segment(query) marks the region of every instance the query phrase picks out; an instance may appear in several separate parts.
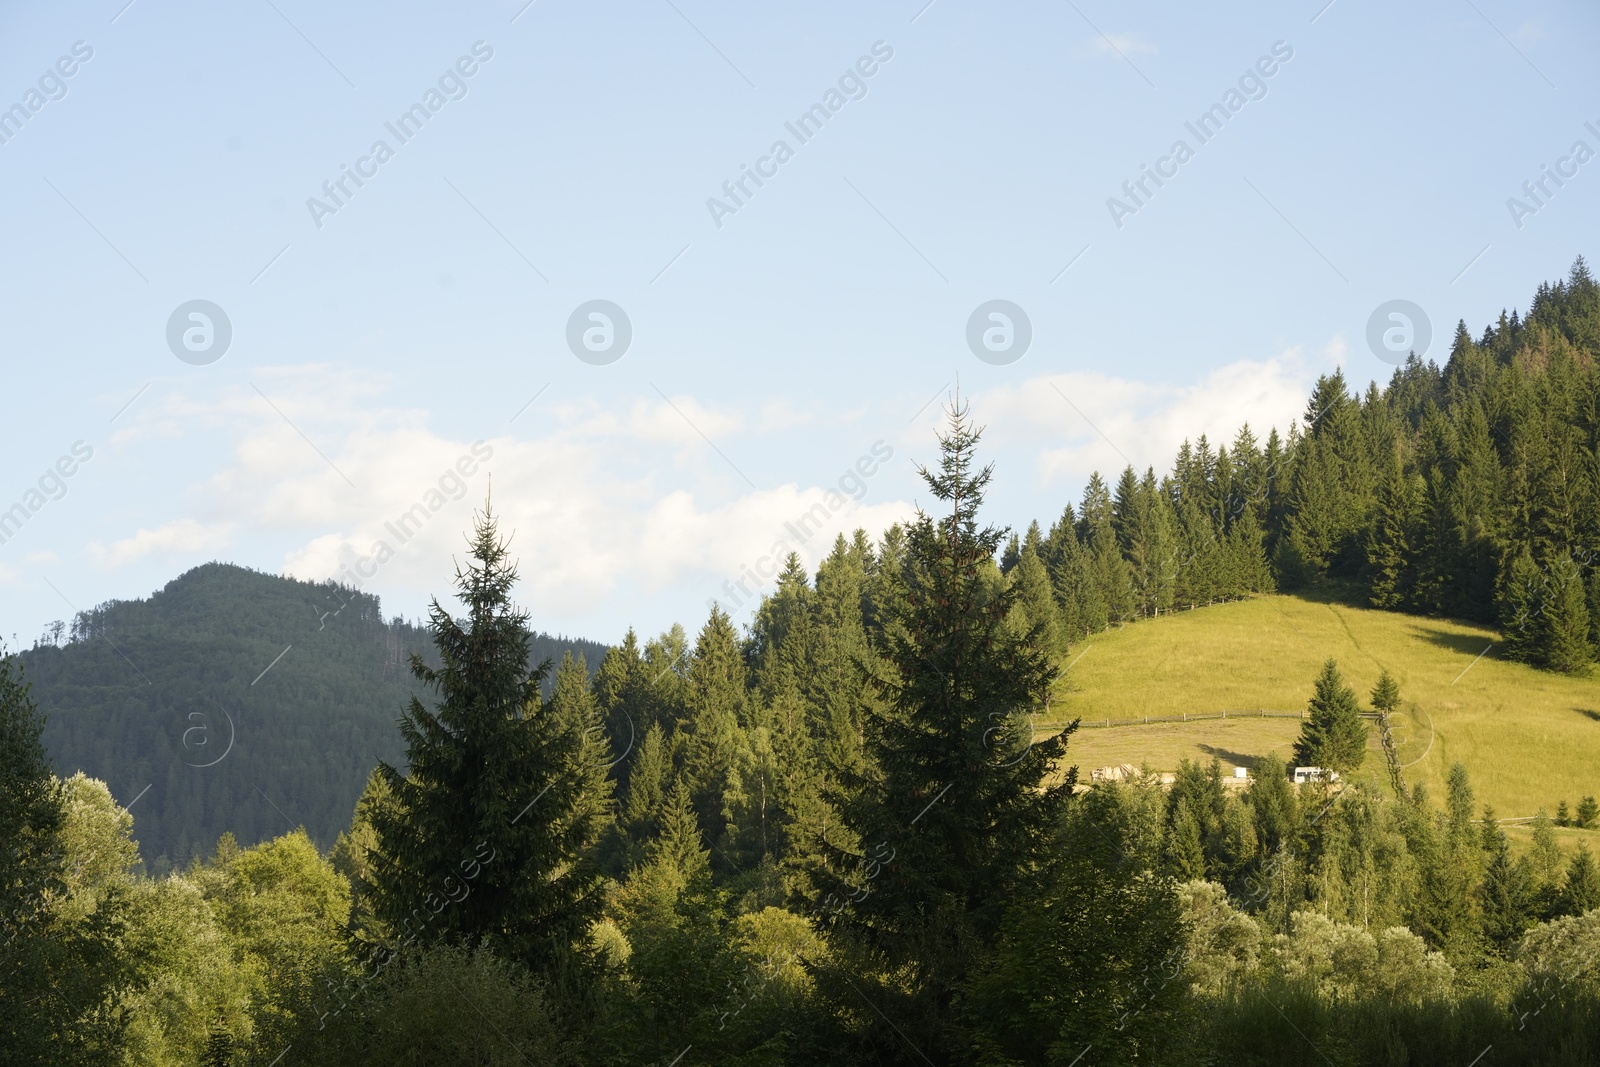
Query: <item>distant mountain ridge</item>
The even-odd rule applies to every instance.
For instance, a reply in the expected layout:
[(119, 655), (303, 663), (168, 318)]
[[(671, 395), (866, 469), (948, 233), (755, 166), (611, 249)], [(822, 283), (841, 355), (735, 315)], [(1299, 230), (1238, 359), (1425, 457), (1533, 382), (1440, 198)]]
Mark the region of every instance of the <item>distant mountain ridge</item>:
[[(417, 686), (406, 665), (413, 651), (433, 660), (428, 628), (397, 618), (385, 621), (378, 597), (330, 582), (308, 583), (216, 561), (190, 570), (147, 599), (111, 601), (82, 613), (21, 656), (36, 701), (46, 720), (44, 739), (59, 774), (81, 770), (108, 783), (120, 803), (131, 807), (145, 862), (158, 871), (209, 851), (223, 831), (231, 831), (245, 846), (302, 825), (325, 848), (346, 825), (366, 777), (379, 758), (401, 764), (405, 754), (395, 721)], [(533, 662), (571, 652), (594, 670), (608, 647), (597, 642), (538, 633), (533, 643)]]

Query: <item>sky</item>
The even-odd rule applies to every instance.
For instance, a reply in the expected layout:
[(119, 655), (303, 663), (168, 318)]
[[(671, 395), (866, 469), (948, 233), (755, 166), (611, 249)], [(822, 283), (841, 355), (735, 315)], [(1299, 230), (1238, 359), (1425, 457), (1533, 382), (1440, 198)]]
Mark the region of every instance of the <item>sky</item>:
[(522, 567), (517, 597), (538, 629), (607, 641), (702, 623), (714, 599), (743, 623), (782, 551), (817, 565), (838, 532), (879, 531), (931, 504), (916, 464), (935, 461), (942, 408), (959, 386), (995, 465), (986, 517), (1017, 529), (1053, 521), (1094, 470), (1166, 469), (1183, 439), (1288, 427), (1317, 377), (1340, 366), (1355, 387), (1386, 379), (1408, 344), (1442, 362), (1459, 319), (1474, 333), (1567, 269), (1600, 232), (1600, 9), (1577, 0), (1192, 4), (927, 0), (742, 4), (689, 0), (314, 4), (303, 0), (111, 0), (0, 8), (0, 351), (0, 633), (27, 647), (50, 623), (107, 600), (144, 596), (214, 558), (309, 580), (338, 579), (381, 596), (385, 613), (420, 617), (432, 596), (447, 598), (473, 513), (489, 493)]

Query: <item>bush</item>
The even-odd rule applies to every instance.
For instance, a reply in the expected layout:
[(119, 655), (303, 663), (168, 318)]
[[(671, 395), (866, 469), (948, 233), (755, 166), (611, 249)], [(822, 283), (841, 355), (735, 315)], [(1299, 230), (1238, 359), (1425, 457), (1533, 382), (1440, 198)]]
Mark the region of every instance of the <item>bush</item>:
[(319, 1032), (314, 1024), (293, 1043), (302, 1062), (343, 1067), (454, 1067), (525, 1067), (529, 1063), (560, 1065), (579, 1063), (579, 1042), (563, 1033), (539, 982), (522, 966), (496, 957), (487, 948), (474, 951), (453, 946), (414, 950), (395, 959), (375, 982)]

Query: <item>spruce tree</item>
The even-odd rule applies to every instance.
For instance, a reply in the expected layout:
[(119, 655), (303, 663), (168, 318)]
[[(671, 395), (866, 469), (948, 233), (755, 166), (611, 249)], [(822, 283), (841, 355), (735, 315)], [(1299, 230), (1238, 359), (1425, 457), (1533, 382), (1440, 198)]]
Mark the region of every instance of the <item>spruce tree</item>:
[(1410, 542), (1414, 507), (1413, 495), (1397, 449), (1388, 474), (1380, 486), (1372, 526), (1368, 535), (1366, 552), (1372, 607), (1394, 610), (1404, 607), (1410, 600), (1412, 579)]
[(603, 824), (605, 748), (581, 720), (585, 713), (565, 702), (580, 682), (569, 669), (560, 702), (540, 698), (549, 663), (530, 669), (528, 615), (510, 603), (517, 572), (487, 504), (469, 540), (469, 561), (454, 579), (466, 613), (459, 621), (434, 599), (429, 612), (440, 668), (432, 669), (413, 653), (411, 673), (438, 697), (431, 709), (414, 697), (399, 722), (409, 758), (406, 773), (381, 762), (393, 799), (372, 816), (376, 833), (370, 901), (384, 940), (485, 944), (568, 988), (585, 973), (583, 943), (601, 905), (601, 879), (588, 854)]
[(956, 1055), (949, 1026), (957, 993), (999, 931), (1002, 912), (1027, 874), (1036, 868), (1076, 778), (1070, 773), (1046, 788), (1046, 778), (1065, 751), (1067, 733), (1031, 743), (1030, 715), (1041, 707), (1054, 672), (1048, 656), (1006, 622), (1018, 590), (987, 578), (1004, 531), (978, 525), (978, 514), (993, 468), (974, 466), (979, 436), (959, 399), (949, 410), (938, 469), (921, 472), (933, 496), (949, 509), (942, 517), (921, 514), (907, 533), (906, 610), (887, 640), (889, 668), (880, 680), (886, 704), (866, 721), (870, 773), (853, 777), (842, 807), (846, 824), (865, 854), (839, 854), (831, 871), (819, 872), (817, 891), (833, 895), (841, 912), (834, 939), (841, 963), (824, 984), (840, 1005), (882, 1039), (899, 1042), (876, 1015), (861, 1016), (858, 994), (868, 997), (924, 1055), (941, 1064)]
[(1365, 758), (1368, 729), (1361, 719), (1355, 693), (1344, 681), (1334, 660), (1328, 659), (1316, 681), (1314, 693), (1308, 705), (1309, 716), (1295, 745), (1295, 757), (1299, 766), (1317, 766), (1344, 774), (1359, 768)]
[(1500, 582), (1498, 601), (1499, 620), (1507, 657), (1526, 663), (1543, 664), (1547, 645), (1544, 615), (1547, 583), (1528, 550), (1524, 548), (1510, 559)]
[(1580, 671), (1591, 663), (1593, 647), (1590, 638), (1590, 619), (1582, 577), (1569, 555), (1557, 560), (1550, 570), (1551, 594), (1547, 602), (1544, 659), (1550, 669), (1567, 673)]
[(1039, 646), (1052, 657), (1059, 657), (1067, 651), (1067, 641), (1063, 630), (1060, 608), (1051, 587), (1045, 566), (1030, 545), (1023, 550), (1017, 566), (1012, 572), (1011, 581), (1017, 592), (1019, 605), (1026, 624), (1023, 631), (1036, 630)]
[(1568, 915), (1581, 915), (1600, 907), (1600, 868), (1586, 845), (1580, 845), (1569, 861), (1565, 881), (1560, 900), (1562, 913)]
[(1508, 953), (1529, 927), (1535, 922), (1536, 885), (1527, 856), (1513, 859), (1502, 835), (1488, 865), (1480, 891), (1484, 932), (1489, 941), (1504, 953)]
[(1600, 816), (1600, 806), (1593, 795), (1582, 797), (1577, 806), (1573, 823), (1576, 827), (1583, 829), (1591, 829), (1595, 827), (1596, 821)]
[(1385, 668), (1381, 673), (1378, 681), (1371, 694), (1371, 703), (1375, 710), (1384, 713), (1391, 713), (1399, 707), (1401, 698), (1398, 683)]
[(689, 665), (687, 697), (674, 739), (683, 783), (689, 792), (707, 840), (714, 844), (722, 840), (725, 828), (724, 806), (746, 712), (746, 674), (738, 637), (728, 615), (715, 606), (698, 637)]

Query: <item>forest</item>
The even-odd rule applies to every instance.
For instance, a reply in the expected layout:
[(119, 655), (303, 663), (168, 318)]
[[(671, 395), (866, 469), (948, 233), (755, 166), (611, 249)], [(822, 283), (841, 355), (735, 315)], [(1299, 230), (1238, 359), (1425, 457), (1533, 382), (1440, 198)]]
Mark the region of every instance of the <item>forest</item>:
[[(515, 595), (518, 567), (489, 508), (478, 514), (453, 605), (433, 604), (422, 648), (408, 649), (414, 693), (394, 702), (399, 738), (372, 770), (330, 848), (300, 828), (244, 846), (232, 832), (166, 872), (140, 866), (138, 821), (96, 777), (55, 773), (42, 740), (51, 728), (28, 690), (36, 661), (15, 655), (0, 664), (0, 1057), (19, 1063), (242, 1064), (1282, 1064), (1582, 1064), (1600, 1061), (1600, 867), (1587, 847), (1561, 848), (1556, 819), (1540, 813), (1528, 847), (1515, 846), (1458, 763), (1441, 791), (1372, 789), (1360, 778), (1371, 720), (1407, 697), (1392, 677), (1359, 694), (1330, 660), (1315, 678), (1296, 749), (1257, 762), (1244, 789), (1225, 783), (1216, 762), (1091, 784), (1073, 760), (1074, 730), (1037, 727), (1069, 654), (1090, 633), (1270, 590), (1314, 589), (1392, 610), (1491, 621), (1525, 671), (1593, 672), (1600, 635), (1600, 371), (1600, 297), (1584, 263), (1474, 341), (1462, 326), (1443, 368), (1415, 359), (1358, 397), (1339, 373), (1325, 376), (1288, 432), (1184, 445), (1168, 475), (1124, 470), (1113, 486), (1098, 475), (1049, 527), (1013, 535), (986, 520), (982, 428), (959, 397), (951, 401), (937, 463), (923, 471), (931, 508), (907, 524), (838, 541), (813, 574), (794, 556), (744, 633), (723, 613), (642, 641), (632, 632), (598, 655), (542, 652)], [(1592, 828), (1600, 813), (1587, 796), (1560, 823)], [(1329, 771), (1294, 785), (1287, 759)]]
[[(393, 724), (398, 710), (417, 688), (405, 665), (411, 651), (434, 656), (426, 626), (397, 617), (385, 618), (377, 596), (337, 584), (297, 581), (221, 562), (194, 567), (145, 599), (107, 602), (50, 627), (20, 658), (45, 721), (44, 741), (53, 765), (62, 778), (79, 771), (104, 782), (138, 814), (140, 854), (149, 871), (159, 875), (209, 853), (224, 831), (249, 846), (300, 826), (326, 851), (343, 827), (376, 759), (402, 759), (404, 748)], [(572, 651), (597, 663), (605, 645), (539, 633), (530, 645), (533, 662)]]

